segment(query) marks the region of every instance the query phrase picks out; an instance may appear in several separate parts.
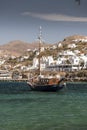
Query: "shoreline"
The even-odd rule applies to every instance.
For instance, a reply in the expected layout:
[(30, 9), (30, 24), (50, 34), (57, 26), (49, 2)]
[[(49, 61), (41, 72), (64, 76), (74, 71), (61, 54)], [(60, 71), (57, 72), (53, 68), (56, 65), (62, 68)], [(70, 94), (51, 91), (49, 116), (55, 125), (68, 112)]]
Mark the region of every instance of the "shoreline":
[[(67, 82), (65, 83), (70, 82), (74, 82), (72, 83), (77, 82), (87, 82), (87, 78), (80, 77), (82, 78), (77, 77), (75, 78), (65, 78), (64, 82)], [(27, 84), (28, 80), (29, 79), (3, 79), (1, 80), (0, 78), (0, 82), (26, 82)]]
[(27, 82), (29, 80), (27, 79), (3, 79), (1, 80), (0, 78), (0, 82)]

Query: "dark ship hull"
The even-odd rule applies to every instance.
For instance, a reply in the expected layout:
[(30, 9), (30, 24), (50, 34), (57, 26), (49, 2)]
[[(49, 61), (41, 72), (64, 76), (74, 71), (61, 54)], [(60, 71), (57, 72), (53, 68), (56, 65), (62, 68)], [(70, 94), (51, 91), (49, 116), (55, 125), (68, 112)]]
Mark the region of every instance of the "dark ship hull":
[(31, 89), (34, 91), (43, 91), (47, 92), (45, 91), (50, 92), (55, 92), (60, 90), (65, 86), (63, 85), (59, 86), (61, 85), (37, 85), (31, 86), (30, 84)]

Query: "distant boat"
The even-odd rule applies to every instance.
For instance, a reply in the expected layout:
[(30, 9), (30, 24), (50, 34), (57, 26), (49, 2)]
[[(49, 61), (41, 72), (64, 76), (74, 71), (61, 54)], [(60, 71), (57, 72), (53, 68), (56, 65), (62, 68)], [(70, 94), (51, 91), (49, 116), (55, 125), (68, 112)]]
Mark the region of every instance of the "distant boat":
[[(33, 77), (29, 79), (28, 83), (32, 90), (37, 91), (59, 91), (60, 90), (65, 86), (64, 79), (63, 77), (52, 77), (54, 76), (50, 77), (51, 76), (46, 77), (45, 75), (41, 75), (41, 71), (40, 60), (40, 55), (39, 58), (39, 66), (38, 70), (39, 74), (37, 77)], [(42, 40), (41, 42), (41, 27), (40, 27), (39, 42), (39, 55), (40, 53), (40, 49)]]

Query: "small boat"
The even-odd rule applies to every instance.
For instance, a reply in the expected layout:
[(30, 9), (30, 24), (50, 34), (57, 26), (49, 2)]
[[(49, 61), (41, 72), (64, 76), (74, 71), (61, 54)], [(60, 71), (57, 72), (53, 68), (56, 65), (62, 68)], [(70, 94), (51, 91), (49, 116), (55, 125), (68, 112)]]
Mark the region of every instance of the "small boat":
[[(40, 60), (40, 55), (39, 57), (39, 62), (37, 63), (39, 63), (38, 67), (39, 65), (38, 70), (38, 76), (36, 77), (30, 78), (28, 82), (28, 83), (32, 90), (37, 91), (57, 91), (61, 89), (65, 86), (65, 83), (63, 83), (64, 79), (62, 76), (60, 79), (60, 75), (57, 77), (58, 76), (54, 77), (49, 77), (51, 76), (46, 77), (46, 75), (42, 76), (44, 75), (41, 75), (41, 67), (40, 63), (41, 65)], [(41, 26), (40, 28), (40, 33), (38, 38), (39, 40), (39, 55), (40, 53), (40, 49), (42, 40), (41, 42)]]

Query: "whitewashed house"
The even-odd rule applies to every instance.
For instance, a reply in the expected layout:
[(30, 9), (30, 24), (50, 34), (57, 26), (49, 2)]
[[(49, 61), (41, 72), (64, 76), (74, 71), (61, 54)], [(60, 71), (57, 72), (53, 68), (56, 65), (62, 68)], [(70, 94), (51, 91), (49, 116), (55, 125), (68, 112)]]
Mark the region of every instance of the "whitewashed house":
[(0, 80), (12, 79), (12, 73), (6, 70), (0, 70)]
[[(41, 69), (45, 69), (46, 66), (51, 64), (52, 62), (53, 64), (53, 60), (54, 61), (52, 56), (44, 56), (40, 59), (40, 63)], [(33, 60), (33, 68), (38, 68), (39, 64), (39, 59), (35, 57)]]
[(23, 56), (24, 59), (28, 59), (30, 57), (28, 56)]
[(59, 42), (58, 45), (59, 48), (63, 46), (61, 42)]
[(64, 51), (58, 55), (57, 64), (65, 64), (67, 60), (70, 60), (68, 59), (72, 57), (76, 55), (71, 51), (67, 50), (68, 51)]
[(78, 70), (81, 69), (80, 66), (80, 58), (79, 57), (75, 55), (75, 56), (70, 57), (69, 60), (72, 66), (72, 71)]
[(47, 64), (49, 65), (54, 62), (54, 60), (52, 56), (47, 56)]
[(57, 65), (60, 64), (58, 65), (63, 64), (64, 64), (66, 60), (66, 58), (64, 57), (58, 57), (57, 61)]
[(4, 64), (5, 62), (5, 60), (1, 59), (0, 60), (0, 65)]
[(87, 42), (87, 37), (83, 37), (85, 38), (81, 38), (73, 40), (75, 42)]
[(33, 60), (33, 68), (37, 68), (38, 66), (38, 58), (35, 57)]
[(79, 50), (78, 50), (74, 50), (74, 52), (76, 55), (81, 53), (80, 52)]
[(87, 55), (81, 54), (80, 57), (83, 61), (84, 63), (84, 68), (87, 68)]
[(58, 46), (54, 45), (53, 44), (52, 49), (56, 49), (57, 47)]
[(70, 44), (69, 43), (68, 48), (76, 48), (76, 44), (72, 43), (74, 44)]
[(72, 51), (68, 50), (64, 51), (63, 50), (60, 54), (59, 52), (59, 56), (63, 57), (66, 56), (74, 56), (76, 54)]
[(43, 47), (41, 47), (40, 50), (40, 52), (44, 52), (45, 48)]

